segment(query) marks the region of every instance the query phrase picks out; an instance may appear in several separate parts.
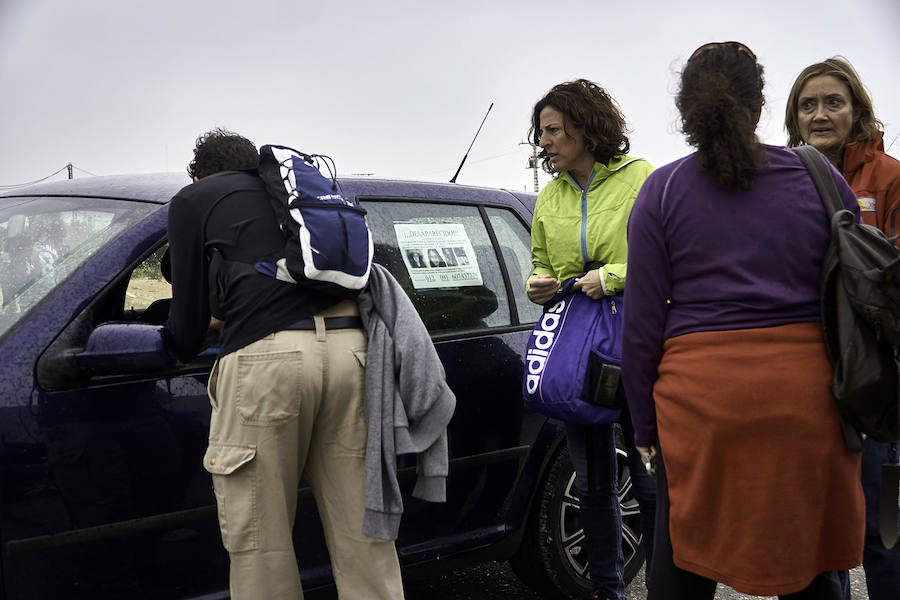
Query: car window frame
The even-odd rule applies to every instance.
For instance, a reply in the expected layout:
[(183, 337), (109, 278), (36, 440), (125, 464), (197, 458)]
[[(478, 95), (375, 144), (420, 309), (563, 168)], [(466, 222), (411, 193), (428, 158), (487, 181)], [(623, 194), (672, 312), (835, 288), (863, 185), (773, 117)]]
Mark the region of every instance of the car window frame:
[[(117, 239), (126, 231), (130, 230), (151, 219), (156, 212), (162, 205), (153, 202), (103, 195), (77, 194), (65, 195), (49, 193), (27, 193), (23, 194), (7, 194), (2, 196), (2, 201), (7, 202), (27, 203), (35, 201), (59, 199), (66, 201), (98, 201), (102, 203), (114, 203), (125, 202), (150, 206), (151, 210), (143, 214), (124, 229), (93, 249), (90, 256), (56, 281), (54, 286), (33, 303), (20, 313), (20, 317), (8, 328), (0, 332), (0, 343), (4, 343), (13, 337), (17, 330), (36, 313), (63, 287), (68, 285), (86, 265), (115, 244)], [(115, 221), (119, 216), (114, 216), (111, 223)], [(43, 211), (49, 213), (54, 211)]]
[[(59, 356), (71, 350), (81, 348), (92, 331), (101, 324), (111, 322), (102, 320), (93, 324), (93, 312), (105, 302), (109, 302), (111, 294), (117, 293), (119, 288), (124, 292), (136, 268), (150, 256), (168, 243), (168, 232), (163, 228), (162, 235), (148, 245), (114, 277), (95, 294), (69, 321), (49, 345), (40, 353), (36, 362), (36, 377), (35, 382), (40, 389), (46, 392), (54, 392), (89, 387), (94, 387), (144, 379), (149, 376), (164, 379), (187, 375), (208, 374), (219, 353), (201, 353), (186, 363), (178, 362), (173, 367), (156, 371), (152, 374), (136, 372), (113, 375), (90, 375), (81, 372), (70, 365), (62, 373), (50, 378), (46, 374), (50, 369), (45, 365), (49, 361), (59, 360)], [(123, 303), (122, 310), (123, 316), (128, 310)], [(141, 322), (134, 318), (135, 323)]]
[[(476, 208), (494, 252), (501, 274), (509, 308), (509, 324), (491, 327), (461, 329), (443, 332), (428, 332), (433, 342), (441, 342), (465, 339), (487, 334), (492, 335), (528, 330), (533, 327), (533, 323), (522, 323), (520, 317), (508, 266), (486, 208), (492, 208), (508, 211), (516, 218), (530, 235), (530, 225), (514, 203), (452, 199), (437, 197), (429, 198), (372, 194), (356, 196), (357, 202), (379, 202), (456, 205)], [(75, 323), (84, 319), (87, 314), (99, 304), (108, 300), (108, 295), (122, 285), (127, 286), (136, 268), (152, 254), (168, 243), (168, 233), (164, 230), (162, 236), (149, 244), (84, 306), (61, 331), (59, 339), (69, 338), (67, 344), (71, 347), (71, 336), (65, 334), (70, 327), (85, 327), (84, 323)], [(66, 378), (63, 385), (44, 386), (40, 378), (35, 382), (43, 389), (50, 391), (128, 381), (147, 377), (147, 373), (130, 373), (119, 375), (95, 376), (85, 380), (81, 378)], [(187, 363), (178, 362), (174, 367), (159, 371), (158, 376), (166, 378), (176, 376), (208, 373), (218, 355), (218, 352), (199, 355)], [(58, 340), (54, 340), (40, 355), (38, 362), (43, 361)], [(101, 323), (94, 323), (88, 330), (92, 330)], [(523, 203), (522, 208), (528, 210)]]
[(530, 224), (526, 222), (514, 205), (498, 202), (452, 199), (436, 197), (424, 198), (420, 197), (390, 196), (373, 194), (357, 195), (355, 200), (362, 206), (364, 202), (378, 202), (456, 205), (476, 208), (487, 233), (499, 265), (510, 311), (510, 324), (492, 327), (462, 329), (453, 331), (429, 333), (433, 341), (444, 341), (472, 337), (473, 334), (500, 333), (525, 330), (533, 328), (533, 323), (522, 323), (519, 314), (509, 270), (495, 231), (486, 210), (487, 207), (505, 210), (513, 214), (525, 228), (530, 236)]

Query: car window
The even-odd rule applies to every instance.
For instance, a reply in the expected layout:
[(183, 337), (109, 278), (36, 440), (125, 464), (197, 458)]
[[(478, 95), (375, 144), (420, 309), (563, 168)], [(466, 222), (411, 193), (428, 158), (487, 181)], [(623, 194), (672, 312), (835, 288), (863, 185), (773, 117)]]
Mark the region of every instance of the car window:
[(367, 200), (360, 203), (368, 210), (367, 219), (375, 245), (375, 261), (387, 267), (405, 290), (432, 334), (488, 327), (511, 325), (509, 304), (499, 262), (478, 207), (442, 203)]
[(156, 324), (162, 324), (166, 322), (170, 303), (172, 295), (168, 262), (168, 244), (165, 244), (143, 260), (132, 272), (125, 293), (123, 314), (127, 317), (135, 318), (144, 322)]
[(520, 323), (533, 323), (542, 315), (542, 307), (533, 303), (527, 298), (525, 284), (532, 270), (530, 232), (516, 214), (507, 209), (488, 207), (486, 211), (499, 244), (512, 285), (514, 298)]
[(46, 198), (24, 197), (0, 198), (0, 337), (4, 334), (58, 285), (120, 233), (159, 208), (158, 205), (91, 198), (51, 197)]

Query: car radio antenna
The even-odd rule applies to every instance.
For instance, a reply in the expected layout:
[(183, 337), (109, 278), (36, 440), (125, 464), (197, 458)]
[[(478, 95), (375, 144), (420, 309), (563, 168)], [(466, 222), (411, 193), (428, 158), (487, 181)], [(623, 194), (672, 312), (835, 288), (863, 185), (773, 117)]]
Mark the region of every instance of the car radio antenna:
[(451, 177), (450, 183), (456, 183), (457, 176), (458, 176), (465, 162), (469, 152), (474, 144), (475, 140), (480, 132), (482, 127), (488, 116), (493, 106), (493, 101), (489, 107), (479, 127), (456, 172), (452, 178)]

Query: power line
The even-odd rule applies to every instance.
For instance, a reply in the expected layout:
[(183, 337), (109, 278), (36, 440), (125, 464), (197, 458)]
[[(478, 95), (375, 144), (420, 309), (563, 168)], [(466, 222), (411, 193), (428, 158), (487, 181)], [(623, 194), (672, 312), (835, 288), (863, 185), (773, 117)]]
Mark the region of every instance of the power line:
[(97, 176), (96, 174), (88, 171), (79, 167), (73, 165), (74, 169), (91, 176)]
[(0, 189), (9, 189), (14, 188), (23, 187), (36, 184), (46, 180), (58, 174), (63, 171), (68, 169), (69, 165), (68, 164), (51, 174), (43, 178), (28, 182), (16, 184), (0, 185)]
[(890, 144), (887, 148), (885, 152), (888, 152), (897, 140), (898, 136), (900, 136), (900, 134), (896, 134)]
[(32, 181), (16, 184), (0, 185), (0, 189), (11, 189), (33, 185), (44, 181), (51, 178), (65, 170), (69, 169), (69, 178), (71, 179), (71, 173), (73, 169), (91, 176), (97, 176), (96, 174), (76, 166), (71, 163), (67, 163), (67, 164), (55, 172), (45, 177)]
[(520, 154), (518, 150), (507, 152), (471, 161), (473, 163), (480, 163), (516, 154)]
[[(494, 155), (475, 160), (469, 162), (473, 164), (481, 163), (520, 153), (520, 150), (517, 149), (512, 151)], [(418, 172), (409, 176), (414, 178), (418, 177), (423, 177), (437, 174), (443, 172), (443, 170), (431, 170), (424, 172)]]

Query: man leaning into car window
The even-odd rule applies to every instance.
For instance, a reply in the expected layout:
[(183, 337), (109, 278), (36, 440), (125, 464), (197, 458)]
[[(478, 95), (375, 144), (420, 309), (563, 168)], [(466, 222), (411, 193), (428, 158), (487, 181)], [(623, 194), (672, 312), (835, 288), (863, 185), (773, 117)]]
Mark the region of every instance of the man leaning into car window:
[[(258, 152), (249, 139), (217, 128), (198, 137), (188, 172), (195, 182), (179, 191), (169, 205), (168, 222), (173, 294), (169, 323), (181, 362), (191, 360), (203, 347), (209, 331), (221, 325), (220, 352), (208, 381), (212, 410), (208, 447), (203, 466), (212, 474), (223, 543), (230, 556), (230, 590), (233, 600), (303, 598), (292, 539), (299, 479), (302, 475), (312, 487), (325, 534), (339, 596), (345, 598), (403, 599), (400, 571), (394, 542), (363, 536), (366, 424), (363, 417), (364, 366), (367, 341), (354, 300), (341, 300), (257, 273), (252, 263), (282, 250), (284, 244), (262, 180), (257, 176)], [(209, 273), (210, 255), (219, 252), (215, 272)]]

